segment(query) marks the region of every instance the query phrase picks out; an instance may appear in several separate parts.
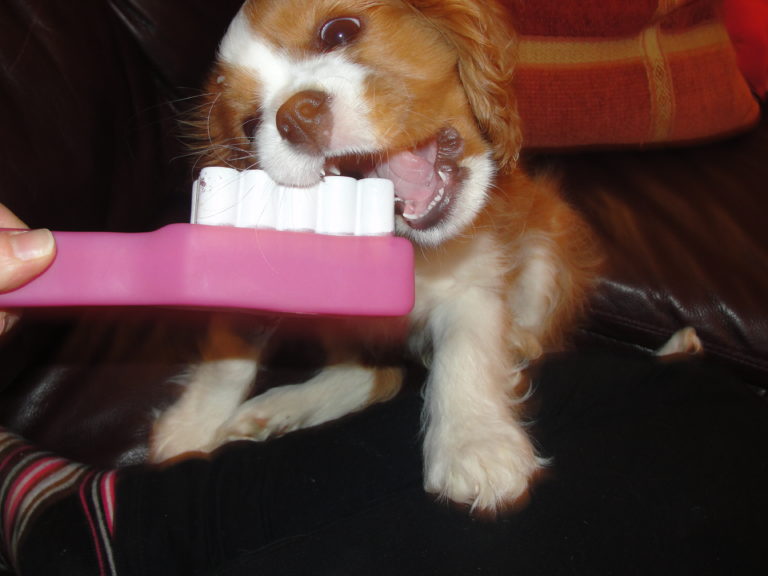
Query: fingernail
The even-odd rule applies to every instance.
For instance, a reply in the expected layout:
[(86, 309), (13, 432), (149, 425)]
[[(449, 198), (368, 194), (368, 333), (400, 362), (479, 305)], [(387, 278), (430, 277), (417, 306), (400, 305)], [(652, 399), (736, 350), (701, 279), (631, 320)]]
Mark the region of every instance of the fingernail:
[(22, 231), (16, 233), (11, 236), (11, 245), (14, 255), (19, 259), (25, 261), (37, 259), (44, 257), (53, 252), (54, 248), (54, 240), (50, 231), (46, 229), (36, 229), (38, 230)]

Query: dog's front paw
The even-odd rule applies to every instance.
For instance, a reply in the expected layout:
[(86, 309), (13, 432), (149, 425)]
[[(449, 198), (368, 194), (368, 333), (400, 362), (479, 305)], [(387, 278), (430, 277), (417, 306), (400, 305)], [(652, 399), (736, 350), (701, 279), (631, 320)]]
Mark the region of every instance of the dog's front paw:
[(425, 487), (427, 491), (454, 502), (471, 506), (472, 511), (493, 514), (514, 506), (526, 497), (532, 477), (545, 463), (537, 457), (529, 439), (523, 429), (515, 423), (505, 423), (492, 429), (485, 427), (476, 431), (468, 430), (461, 433), (451, 433), (435, 434), (433, 430), (428, 431), (425, 447)]
[(160, 463), (182, 454), (200, 452), (211, 452), (216, 424), (196, 419), (194, 414), (189, 414), (184, 405), (175, 405), (160, 416), (154, 423), (149, 444), (149, 458), (151, 462)]

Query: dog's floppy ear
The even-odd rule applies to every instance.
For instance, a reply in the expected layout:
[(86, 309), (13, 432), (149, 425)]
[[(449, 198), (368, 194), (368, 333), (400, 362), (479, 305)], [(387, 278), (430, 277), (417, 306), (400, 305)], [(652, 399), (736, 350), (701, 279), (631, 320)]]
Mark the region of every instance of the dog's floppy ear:
[(495, 0), (407, 0), (411, 5), (422, 13), (441, 31), (457, 50), (460, 77), (479, 126), (492, 145), (500, 170), (512, 169), (515, 165), (522, 141), (516, 103), (512, 90), (512, 83), (516, 46), (509, 14)]

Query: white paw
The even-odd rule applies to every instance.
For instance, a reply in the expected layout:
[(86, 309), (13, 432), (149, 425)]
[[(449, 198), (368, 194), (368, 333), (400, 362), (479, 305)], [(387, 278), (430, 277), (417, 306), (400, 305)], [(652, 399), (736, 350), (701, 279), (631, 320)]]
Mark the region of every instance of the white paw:
[(158, 418), (154, 424), (151, 436), (149, 450), (149, 457), (151, 462), (162, 462), (181, 454), (193, 452), (209, 452), (216, 432), (216, 423), (196, 418), (177, 405), (172, 407)]
[(297, 386), (290, 385), (271, 389), (260, 395), (249, 400), (239, 407), (233, 416), (221, 425), (215, 436), (215, 443), (219, 445), (231, 441), (245, 439), (255, 441), (261, 441), (309, 426), (316, 423), (314, 417), (316, 413), (309, 398), (302, 394)]
[(514, 505), (526, 496), (531, 479), (545, 462), (538, 458), (524, 430), (515, 423), (500, 421), (493, 427), (481, 426), (476, 430), (466, 430), (459, 434), (449, 432), (438, 435), (429, 430), (425, 442), (425, 487), (427, 491), (457, 503), (470, 505), (472, 510), (493, 513)]
[(656, 356), (667, 356), (681, 354), (685, 354), (694, 355), (702, 353), (704, 349), (696, 331), (693, 327), (686, 327), (676, 332), (661, 348), (656, 351)]

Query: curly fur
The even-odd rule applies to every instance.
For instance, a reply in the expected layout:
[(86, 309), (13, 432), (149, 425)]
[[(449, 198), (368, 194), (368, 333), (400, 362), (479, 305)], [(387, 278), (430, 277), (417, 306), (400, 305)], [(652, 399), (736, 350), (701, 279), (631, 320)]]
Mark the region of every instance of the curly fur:
[[(392, 353), (402, 344), (431, 368), (425, 390), (424, 427), (425, 488), (442, 498), (469, 505), (472, 509), (495, 512), (520, 500), (544, 462), (538, 457), (517, 412), (528, 391), (526, 368), (542, 354), (561, 345), (581, 313), (600, 258), (590, 232), (579, 216), (563, 201), (553, 178), (531, 178), (518, 167), (521, 133), (512, 85), (515, 49), (515, 33), (501, 2), (482, 0), (248, 0), (224, 37), (197, 123), (200, 165), (226, 164), (241, 168), (262, 167), (275, 179), (294, 186), (312, 183), (330, 163), (365, 165), (372, 174), (391, 174), (402, 205), (396, 230), (416, 244), (416, 306), (408, 319), (394, 321), (299, 324), (304, 335), (311, 331), (329, 352), (328, 367), (309, 381), (244, 400), (272, 335), (234, 341), (221, 337), (222, 325), (212, 330), (206, 359), (194, 367), (181, 400), (156, 422), (153, 444), (154, 459), (161, 460), (189, 450), (210, 450), (232, 438), (260, 439), (324, 422), (392, 396), (400, 387), (401, 373)], [(304, 124), (298, 137), (278, 130), (283, 117), (295, 120), (290, 102), (307, 90), (326, 95), (314, 125)], [(342, 30), (343, 43), (323, 39), (322, 31), (342, 17), (354, 22)], [(414, 163), (433, 172), (411, 192), (405, 186), (418, 177), (406, 171)], [(194, 428), (194, 441), (185, 433)]]

